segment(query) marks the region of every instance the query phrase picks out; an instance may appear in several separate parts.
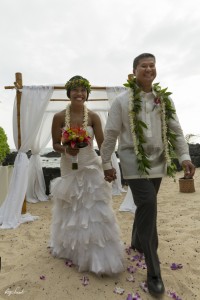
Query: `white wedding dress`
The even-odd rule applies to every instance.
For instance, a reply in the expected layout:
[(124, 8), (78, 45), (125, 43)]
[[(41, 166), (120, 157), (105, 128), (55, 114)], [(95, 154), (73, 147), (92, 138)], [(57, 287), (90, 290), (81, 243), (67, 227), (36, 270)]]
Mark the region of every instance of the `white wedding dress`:
[(119, 230), (112, 206), (111, 185), (104, 180), (104, 176), (101, 165), (101, 160), (98, 156), (93, 148), (93, 131), (92, 127), (88, 126), (88, 132), (92, 138), (91, 144), (84, 148), (80, 149), (78, 156), (78, 170), (72, 170), (72, 162), (69, 156), (61, 155), (61, 177), (54, 179), (51, 185), (51, 195), (54, 203), (52, 213), (51, 236), (50, 243), (52, 254), (57, 257), (71, 260), (78, 268), (79, 272), (90, 271), (99, 274), (106, 274), (110, 275), (118, 273), (124, 270), (124, 248), (119, 236)]

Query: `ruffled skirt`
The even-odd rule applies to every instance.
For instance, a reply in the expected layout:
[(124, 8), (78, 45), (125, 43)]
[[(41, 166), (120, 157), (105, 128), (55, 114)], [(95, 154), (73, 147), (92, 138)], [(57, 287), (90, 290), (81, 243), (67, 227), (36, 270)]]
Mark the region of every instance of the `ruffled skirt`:
[[(111, 185), (104, 180), (104, 176), (97, 158), (93, 159), (93, 163), (88, 166), (88, 160), (86, 165), (81, 164), (78, 170), (71, 170), (61, 177), (53, 180), (51, 186), (51, 195), (54, 202), (52, 213), (51, 236), (50, 245), (54, 256), (61, 258), (65, 258), (72, 261), (78, 268), (79, 272), (90, 271), (99, 274), (104, 274), (111, 275), (124, 271), (124, 248), (120, 238), (119, 228), (117, 224), (114, 212), (111, 205)], [(61, 164), (65, 162), (65, 158), (61, 158)]]

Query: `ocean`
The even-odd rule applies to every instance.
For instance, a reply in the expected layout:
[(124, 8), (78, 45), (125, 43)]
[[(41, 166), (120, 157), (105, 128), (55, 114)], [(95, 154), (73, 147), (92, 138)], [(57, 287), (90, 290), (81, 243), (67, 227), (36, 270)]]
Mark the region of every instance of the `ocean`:
[[(53, 168), (60, 167), (60, 157), (49, 157), (41, 156), (41, 161), (42, 167)], [(186, 136), (186, 139), (189, 144), (200, 144), (200, 135), (191, 135), (193, 134)], [(45, 148), (41, 150), (40, 155), (44, 155), (49, 153), (55, 150), (52, 149), (54, 148)], [(15, 150), (11, 150), (11, 152), (13, 151), (17, 151)]]
[[(60, 157), (52, 157), (40, 156), (41, 158), (42, 167), (53, 168), (60, 167)], [(49, 153), (55, 150), (52, 149), (54, 148), (46, 148), (42, 150), (41, 149), (40, 155), (44, 155)]]

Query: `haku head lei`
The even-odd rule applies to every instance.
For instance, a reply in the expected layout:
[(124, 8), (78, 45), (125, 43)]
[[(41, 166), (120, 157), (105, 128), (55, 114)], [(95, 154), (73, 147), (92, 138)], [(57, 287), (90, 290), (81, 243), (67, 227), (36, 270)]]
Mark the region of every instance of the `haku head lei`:
[[(143, 145), (146, 141), (145, 140), (143, 129), (147, 127), (146, 123), (139, 119), (138, 115), (142, 108), (141, 103), (141, 90), (136, 82), (136, 78), (134, 77), (128, 80), (123, 86), (130, 88), (129, 105), (129, 110), (130, 128), (132, 133), (133, 141), (134, 153), (135, 151), (139, 173), (149, 175), (149, 171), (151, 168), (151, 164), (149, 160), (148, 155), (145, 153)], [(175, 164), (173, 160), (174, 156), (174, 143), (176, 139), (176, 134), (169, 128), (168, 123), (170, 119), (174, 119), (174, 115), (176, 112), (169, 98), (172, 93), (167, 91), (167, 88), (163, 89), (160, 86), (158, 82), (152, 85), (152, 89), (156, 95), (156, 102), (154, 103), (159, 103), (161, 108), (162, 135), (162, 138), (164, 146), (164, 152), (165, 158), (167, 165), (167, 175), (174, 178), (177, 169)]]
[(69, 99), (70, 97), (70, 91), (76, 88), (82, 86), (80, 87), (84, 87), (87, 91), (87, 99), (89, 95), (89, 94), (91, 91), (91, 86), (89, 81), (81, 76), (78, 75), (73, 77), (65, 84), (66, 91), (67, 89), (67, 95)]

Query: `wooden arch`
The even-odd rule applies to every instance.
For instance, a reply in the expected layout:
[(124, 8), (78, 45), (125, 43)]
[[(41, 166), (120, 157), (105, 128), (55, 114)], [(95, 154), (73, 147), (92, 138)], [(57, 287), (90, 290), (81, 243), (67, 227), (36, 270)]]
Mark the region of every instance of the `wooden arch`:
[[(21, 133), (20, 114), (21, 114), (20, 111), (21, 100), (22, 92), (20, 91), (23, 87), (22, 73), (18, 72), (16, 73), (15, 74), (15, 79), (14, 86), (5, 86), (5, 89), (16, 89), (17, 110), (17, 120), (18, 138), (18, 151), (21, 146)], [(97, 90), (95, 91), (102, 90), (106, 90), (106, 87), (104, 86), (91, 86), (91, 90)], [(26, 200), (25, 198), (23, 203), (22, 210), (22, 214), (25, 214), (27, 210), (26, 207)], [(53, 89), (56, 90), (63, 90), (66, 88), (63, 86), (53, 86)], [(69, 99), (65, 98), (67, 99), (52, 99), (49, 101), (69, 101)], [(89, 101), (106, 101), (109, 99), (89, 99)]]

